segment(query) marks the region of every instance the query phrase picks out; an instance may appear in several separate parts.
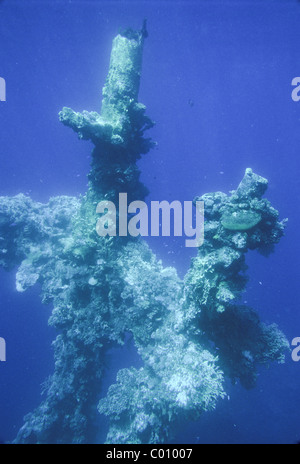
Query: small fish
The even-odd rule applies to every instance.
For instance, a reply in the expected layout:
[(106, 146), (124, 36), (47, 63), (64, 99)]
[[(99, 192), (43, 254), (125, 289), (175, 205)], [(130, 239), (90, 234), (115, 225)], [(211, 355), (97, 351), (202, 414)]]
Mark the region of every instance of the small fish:
[(147, 19), (144, 19), (142, 28), (141, 32), (143, 37), (146, 38), (147, 38), (149, 34), (148, 35), (147, 26)]

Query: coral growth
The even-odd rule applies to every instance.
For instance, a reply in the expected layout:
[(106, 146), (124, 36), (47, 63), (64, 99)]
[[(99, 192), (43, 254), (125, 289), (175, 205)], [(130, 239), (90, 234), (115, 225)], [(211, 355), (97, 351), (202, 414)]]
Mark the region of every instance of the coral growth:
[[(96, 206), (101, 200), (116, 201), (120, 192), (128, 192), (128, 201), (144, 199), (148, 191), (140, 181), (136, 160), (149, 151), (154, 143), (143, 135), (154, 124), (145, 114), (145, 107), (137, 101), (138, 97), (144, 39), (147, 35), (145, 25), (141, 31), (126, 30), (114, 39), (108, 78), (104, 87), (101, 113), (78, 113), (65, 107), (60, 114), (60, 120), (75, 131), (81, 139), (91, 139), (94, 145), (88, 191), (82, 199), (63, 197), (52, 198), (47, 205), (38, 204), (22, 194), (12, 198), (0, 197), (0, 265), (8, 271), (17, 266), (17, 290), (22, 292), (37, 282), (41, 285), (42, 302), (54, 305), (49, 324), (57, 329), (58, 335), (54, 343), (55, 371), (43, 386), (45, 397), (40, 406), (26, 417), (14, 443), (94, 443), (97, 435), (96, 414), (109, 417), (108, 443), (159, 443), (168, 441), (180, 423), (216, 407), (217, 401), (224, 396), (223, 384), (224, 376), (239, 379), (248, 388), (255, 384), (257, 364), (283, 360), (287, 343), (284, 336), (275, 325), (265, 326), (253, 309), (239, 305), (237, 301), (246, 284), (245, 252), (249, 249), (257, 249), (267, 255), (283, 235), (284, 223), (278, 220), (278, 213), (263, 196), (268, 182), (248, 169), (238, 189), (229, 196), (220, 192), (201, 196), (205, 203), (205, 240), (185, 279), (181, 282), (174, 268), (164, 268), (141, 238), (121, 237), (99, 237), (96, 232)], [(133, 368), (119, 370), (115, 384), (110, 386), (105, 398), (99, 399), (107, 354), (112, 347), (123, 345), (130, 333), (144, 366), (139, 369)]]

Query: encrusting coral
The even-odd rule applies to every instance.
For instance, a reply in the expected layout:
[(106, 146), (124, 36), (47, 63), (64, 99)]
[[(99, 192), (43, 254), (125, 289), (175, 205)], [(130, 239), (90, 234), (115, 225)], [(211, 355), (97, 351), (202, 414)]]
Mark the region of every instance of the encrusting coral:
[(251, 169), (247, 169), (244, 177), (237, 189), (228, 196), (223, 193), (206, 194), (194, 200), (203, 200), (205, 207), (205, 240), (185, 279), (185, 294), (186, 316), (195, 330), (205, 334), (205, 338), (213, 342), (218, 349), (219, 363), (224, 373), (234, 380), (239, 379), (245, 387), (255, 386), (257, 364), (273, 361), (283, 362), (285, 350), (289, 347), (287, 340), (275, 325), (267, 326), (260, 321), (256, 312), (251, 308), (236, 304), (247, 284), (245, 253), (250, 249), (256, 249), (264, 255), (270, 253), (283, 235), (286, 220), (278, 221), (279, 213), (273, 208), (268, 200), (262, 198), (268, 186), (267, 180), (253, 173)]
[[(136, 161), (154, 145), (150, 138), (144, 138), (144, 132), (154, 124), (145, 114), (145, 107), (138, 102), (143, 46), (147, 34), (145, 24), (141, 31), (125, 30), (114, 39), (108, 76), (104, 89), (101, 113), (77, 113), (67, 107), (61, 111), (60, 120), (75, 131), (81, 139), (91, 139), (94, 145), (88, 191), (83, 198), (57, 197), (42, 205), (21, 194), (12, 198), (0, 197), (0, 265), (8, 271), (17, 266), (17, 290), (21, 292), (38, 282), (41, 286), (43, 303), (52, 303), (53, 309), (49, 324), (57, 329), (58, 335), (54, 343), (55, 370), (43, 387), (45, 398), (37, 409), (26, 416), (14, 443), (93, 443), (97, 441), (97, 414), (109, 416), (108, 443), (160, 443), (169, 441), (178, 424), (197, 417), (204, 411), (215, 408), (218, 400), (224, 396), (223, 383), (224, 375), (240, 380), (247, 388), (255, 385), (257, 364), (283, 360), (288, 343), (275, 325), (268, 326), (262, 323), (254, 310), (238, 304), (238, 299), (246, 284), (245, 251), (255, 248), (267, 255), (283, 235), (284, 223), (278, 220), (278, 213), (263, 196), (268, 182), (248, 169), (238, 189), (229, 196), (223, 193), (206, 194), (201, 197), (205, 204), (205, 240), (184, 281), (180, 280), (174, 268), (164, 268), (141, 238), (98, 236), (96, 230), (97, 217), (96, 208), (99, 201), (116, 201), (120, 192), (128, 192), (128, 201), (144, 199), (148, 191), (140, 181)], [(99, 399), (107, 354), (112, 347), (124, 345), (129, 333), (133, 340), (144, 367), (119, 370), (115, 384), (110, 386), (105, 398)]]

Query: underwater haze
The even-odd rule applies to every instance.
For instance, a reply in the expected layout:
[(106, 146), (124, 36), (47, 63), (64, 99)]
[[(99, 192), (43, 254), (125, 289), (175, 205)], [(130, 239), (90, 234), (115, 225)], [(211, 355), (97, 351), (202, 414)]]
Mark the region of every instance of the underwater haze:
[[(294, 444), (300, 441), (299, 411), (300, 361), (296, 347), (300, 342), (299, 230), (300, 170), (300, 99), (296, 91), (300, 81), (300, 4), (297, 0), (164, 0), (88, 0), (1, 0), (0, 5), (0, 259), (0, 343), (0, 393), (0, 443), (57, 443)], [(149, 208), (154, 201), (204, 202), (204, 244), (198, 248), (185, 246), (185, 236), (99, 237), (96, 233), (96, 204), (103, 200), (114, 202), (124, 190), (130, 201), (143, 200)]]

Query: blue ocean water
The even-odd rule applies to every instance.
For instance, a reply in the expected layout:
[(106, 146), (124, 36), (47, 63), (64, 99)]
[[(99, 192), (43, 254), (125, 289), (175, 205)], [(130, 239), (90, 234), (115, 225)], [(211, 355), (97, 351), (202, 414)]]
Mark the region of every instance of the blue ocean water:
[[(0, 76), (6, 80), (6, 102), (0, 102), (0, 196), (11, 196), (22, 192), (41, 202), (47, 202), (50, 196), (83, 194), (86, 189), (92, 143), (80, 141), (58, 121), (58, 113), (64, 105), (79, 110), (100, 111), (101, 91), (107, 74), (112, 40), (120, 27), (140, 28), (145, 17), (148, 21), (149, 37), (145, 44), (141, 85), (139, 100), (147, 106), (147, 114), (158, 123), (150, 134), (159, 144), (139, 162), (143, 181), (150, 191), (148, 200), (191, 200), (197, 195), (214, 191), (228, 192), (236, 188), (248, 166), (269, 180), (268, 200), (281, 212), (281, 218), (289, 217), (286, 235), (267, 259), (251, 251), (247, 257), (250, 279), (243, 299), (259, 311), (262, 321), (278, 324), (289, 340), (300, 336), (299, 250), (299, 227), (298, 201), (300, 197), (299, 167), (300, 139), (300, 102), (292, 101), (292, 79), (300, 74), (300, 4), (297, 0), (179, 1), (135, 1), (5, 0), (0, 2)], [(0, 270), (0, 336), (6, 339), (8, 361), (0, 363), (0, 442), (13, 440), (23, 422), (23, 416), (39, 405), (41, 384), (53, 371), (53, 355), (51, 345), (56, 333), (46, 325), (52, 309), (41, 304), (38, 285), (22, 295), (15, 291), (15, 273)], [(175, 443), (294, 443), (300, 440), (299, 408), (300, 365), (287, 354), (286, 364), (260, 370), (256, 389), (248, 391), (237, 385), (226, 384), (227, 398), (219, 401), (216, 410), (205, 414), (201, 419), (178, 432)], [(185, 248), (181, 238), (148, 238), (150, 246), (166, 265), (175, 266), (182, 278), (186, 272), (196, 251)], [(140, 363), (133, 348), (112, 357), (109, 380), (113, 382), (117, 369)]]

